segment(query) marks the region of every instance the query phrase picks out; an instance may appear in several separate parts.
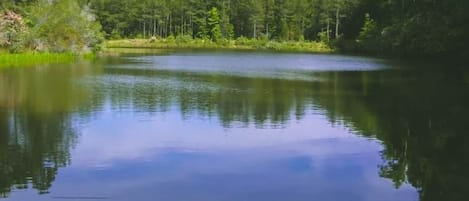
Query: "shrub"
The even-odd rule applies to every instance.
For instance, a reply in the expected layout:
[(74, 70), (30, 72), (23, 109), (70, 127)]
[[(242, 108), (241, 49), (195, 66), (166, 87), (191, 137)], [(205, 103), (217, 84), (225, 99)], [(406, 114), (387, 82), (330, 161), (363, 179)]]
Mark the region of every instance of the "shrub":
[(33, 49), (40, 51), (63, 52), (74, 52), (79, 53), (83, 52), (96, 51), (100, 49), (100, 45), (104, 39), (101, 30), (101, 25), (95, 21), (95, 17), (94, 16), (87, 7), (82, 8), (76, 1), (70, 0), (62, 0), (60, 1), (40, 1), (31, 11), (32, 29), (29, 35), (29, 41)]
[(151, 43), (155, 43), (157, 40), (156, 36), (152, 36), (149, 41)]
[(191, 42), (192, 40), (192, 36), (188, 35), (178, 35), (175, 40), (177, 44), (186, 44)]
[(0, 18), (0, 46), (7, 49), (11, 52), (17, 52), (21, 51), (24, 47), (24, 43), (25, 35), (27, 32), (27, 28), (22, 17), (18, 14), (12, 11), (8, 10), (3, 13), (3, 14)]
[(358, 43), (360, 49), (361, 49), (368, 52), (374, 52), (379, 50), (380, 45), (378, 37), (380, 36), (380, 32), (376, 23), (370, 16), (371, 15), (367, 14), (365, 16), (365, 21), (361, 31), (360, 32), (356, 42)]

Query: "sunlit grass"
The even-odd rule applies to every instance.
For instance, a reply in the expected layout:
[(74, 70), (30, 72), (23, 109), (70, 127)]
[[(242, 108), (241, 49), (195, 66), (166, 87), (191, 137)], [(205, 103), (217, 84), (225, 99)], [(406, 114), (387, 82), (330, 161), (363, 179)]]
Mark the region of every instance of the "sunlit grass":
[(0, 53), (0, 67), (13, 67), (32, 66), (42, 64), (51, 64), (70, 63), (74, 62), (79, 59), (90, 59), (94, 57), (93, 54), (89, 54), (83, 55), (78, 56), (72, 53), (24, 53), (14, 54), (4, 53)]
[(217, 42), (213, 42), (209, 40), (180, 38), (173, 39), (160, 39), (152, 41), (145, 39), (134, 39), (112, 40), (105, 42), (105, 48), (143, 48), (166, 49), (215, 49), (238, 50), (264, 50), (288, 52), (301, 52), (324, 53), (330, 53), (335, 51), (323, 42), (307, 41), (302, 42), (292, 41), (287, 41), (283, 42), (251, 39), (243, 38), (235, 40), (224, 40)]

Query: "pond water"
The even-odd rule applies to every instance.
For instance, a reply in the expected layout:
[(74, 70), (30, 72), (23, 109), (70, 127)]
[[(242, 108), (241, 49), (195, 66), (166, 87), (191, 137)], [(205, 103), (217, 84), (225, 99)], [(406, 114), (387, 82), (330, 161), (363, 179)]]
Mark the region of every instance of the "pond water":
[(121, 56), (74, 64), (0, 69), (0, 200), (42, 200), (185, 201), (330, 201), (343, 200), (368, 201), (467, 200), (469, 196), (469, 82), (469, 71), (459, 70), (446, 71), (440, 68), (363, 57), (324, 55), (239, 52), (167, 52), (156, 54), (125, 54)]

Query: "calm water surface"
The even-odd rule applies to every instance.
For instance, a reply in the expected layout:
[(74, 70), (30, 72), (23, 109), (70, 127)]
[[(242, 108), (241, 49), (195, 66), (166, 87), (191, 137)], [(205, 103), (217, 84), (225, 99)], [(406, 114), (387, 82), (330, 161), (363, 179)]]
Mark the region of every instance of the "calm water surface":
[(92, 62), (66, 65), (0, 69), (0, 201), (48, 200), (183, 201), (332, 201), (343, 200), (366, 201), (469, 200), (469, 186), (469, 72), (458, 70), (447, 72), (437, 68), (426, 68), (371, 58), (327, 55), (218, 52), (203, 53), (185, 52), (162, 54), (134, 54)]

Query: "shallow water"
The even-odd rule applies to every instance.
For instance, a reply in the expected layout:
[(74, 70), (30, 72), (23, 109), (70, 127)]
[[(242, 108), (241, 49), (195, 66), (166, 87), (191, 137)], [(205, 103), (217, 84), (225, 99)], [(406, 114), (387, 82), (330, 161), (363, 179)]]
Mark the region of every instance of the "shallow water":
[(157, 54), (130, 54), (89, 63), (0, 69), (0, 195), (6, 200), (105, 200), (128, 201), (134, 200), (205, 201), (217, 200), (238, 201), (369, 200), (467, 200), (468, 194), (469, 138), (467, 134), (469, 105), (469, 72), (458, 70), (449, 72), (439, 68), (424, 68), (388, 60), (336, 55), (224, 52), (170, 52)]

